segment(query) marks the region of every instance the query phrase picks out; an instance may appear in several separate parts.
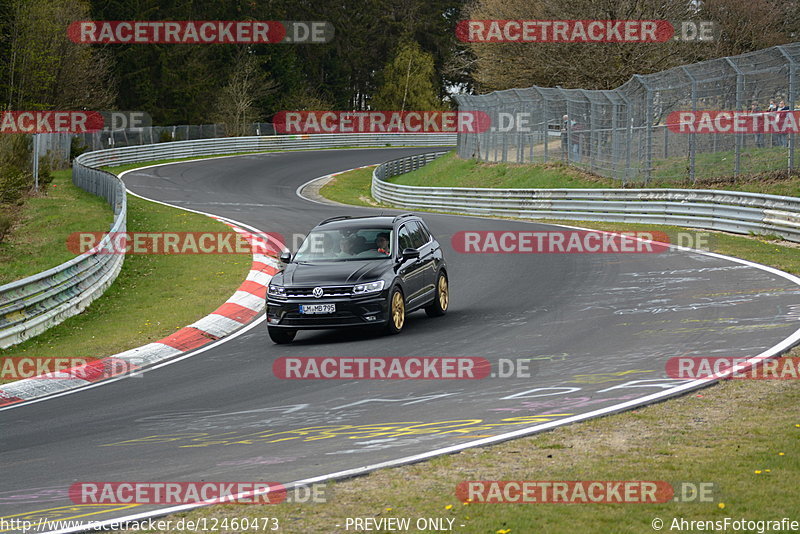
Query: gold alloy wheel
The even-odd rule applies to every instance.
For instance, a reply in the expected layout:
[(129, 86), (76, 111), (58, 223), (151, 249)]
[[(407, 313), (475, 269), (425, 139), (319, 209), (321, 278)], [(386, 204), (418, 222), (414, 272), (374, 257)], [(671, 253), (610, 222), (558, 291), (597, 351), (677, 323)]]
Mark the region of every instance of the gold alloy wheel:
[(405, 308), (402, 294), (398, 291), (393, 294), (392, 301), (392, 318), (395, 330), (400, 331), (404, 325), (405, 315)]
[(440, 276), (438, 285), (439, 301), (439, 305), (442, 311), (446, 311), (448, 307), (449, 303), (449, 294), (447, 278), (444, 276)]

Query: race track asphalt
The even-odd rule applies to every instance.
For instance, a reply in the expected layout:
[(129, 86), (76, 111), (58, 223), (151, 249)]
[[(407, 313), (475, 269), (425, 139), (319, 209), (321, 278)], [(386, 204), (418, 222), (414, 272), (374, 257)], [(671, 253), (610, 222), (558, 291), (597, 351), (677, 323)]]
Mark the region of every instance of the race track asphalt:
[[(229, 341), (178, 362), (130, 379), (0, 411), (0, 517), (54, 516), (43, 511), (71, 505), (66, 489), (77, 481), (293, 481), (384, 462), (566, 418), (666, 390), (683, 382), (666, 378), (665, 361), (674, 356), (754, 356), (797, 331), (798, 286), (784, 277), (749, 266), (697, 253), (672, 251), (658, 254), (465, 254), (452, 250), (451, 237), (461, 230), (554, 230), (547, 225), (427, 213), (423, 217), (444, 247), (450, 271), (451, 309), (445, 317), (430, 319), (421, 310), (412, 314), (400, 336), (385, 336), (363, 331), (302, 331), (292, 345), (276, 346), (269, 340), (264, 323)], [(174, 164), (130, 172), (124, 178), (129, 189), (145, 197), (234, 219), (266, 232), (305, 233), (322, 219), (333, 215), (378, 213), (375, 209), (338, 207), (311, 203), (296, 196), (298, 186), (318, 176), (434, 149), (431, 148), (333, 150), (261, 154)], [(502, 359), (528, 358), (532, 376), (477, 380), (363, 381), (292, 381), (275, 378), (271, 363), (280, 356), (475, 356), (497, 363)], [(148, 510), (147, 505), (124, 510), (94, 508), (91, 519), (104, 519)]]

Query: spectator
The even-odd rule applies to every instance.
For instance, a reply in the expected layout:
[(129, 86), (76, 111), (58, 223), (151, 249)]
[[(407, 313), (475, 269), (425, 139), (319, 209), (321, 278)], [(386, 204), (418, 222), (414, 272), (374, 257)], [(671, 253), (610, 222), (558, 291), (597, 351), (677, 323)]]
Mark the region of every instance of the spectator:
[[(767, 111), (768, 112), (776, 112), (777, 110), (777, 105), (774, 99), (770, 99), (769, 104)], [(772, 136), (771, 137), (771, 146), (776, 146), (777, 141), (774, 135)]]
[(579, 162), (581, 158), (579, 134), (576, 133), (578, 129), (576, 121), (570, 120), (568, 115), (565, 114), (562, 118), (563, 125), (561, 134), (562, 140), (562, 148), (565, 155), (569, 152), (569, 159), (573, 161)]
[[(784, 120), (784, 112), (790, 111), (790, 107), (785, 104), (785, 101), (781, 100), (779, 103), (776, 111), (778, 112), (781, 117), (778, 121), (778, 125), (779, 129), (783, 127)], [(787, 145), (787, 133), (780, 133), (775, 135), (777, 146), (786, 147)]]
[[(757, 148), (762, 148), (765, 146), (764, 139), (764, 135), (761, 131), (754, 133), (755, 144)], [(760, 114), (761, 112), (760, 108), (757, 102), (753, 101), (750, 108), (750, 113), (756, 114), (756, 113)], [(754, 119), (753, 124), (757, 124), (760, 127), (763, 122), (763, 117), (760, 117), (761, 120), (755, 121)]]

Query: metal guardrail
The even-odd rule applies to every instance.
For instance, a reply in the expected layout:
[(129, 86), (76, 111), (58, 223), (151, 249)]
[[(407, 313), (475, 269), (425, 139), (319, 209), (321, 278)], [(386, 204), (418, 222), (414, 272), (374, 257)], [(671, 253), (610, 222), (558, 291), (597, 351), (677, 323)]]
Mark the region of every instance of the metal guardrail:
[[(327, 135), (297, 135), (204, 139), (115, 148), (86, 153), (76, 158), (73, 164), (73, 182), (76, 186), (106, 199), (114, 210), (115, 217), (110, 232), (126, 232), (126, 189), (120, 178), (97, 167), (140, 162), (201, 156), (264, 151), (355, 147), (456, 145), (456, 134), (331, 134)], [(11, 346), (30, 338), (82, 311), (116, 279), (124, 260), (124, 255), (91, 252), (77, 257), (61, 265), (24, 279), (0, 286), (0, 348)], [(95, 250), (107, 247), (110, 237), (106, 236)]]
[[(58, 266), (29, 277), (0, 286), (0, 348), (4, 348), (24, 341), (81, 312), (113, 283), (123, 264), (124, 255), (97, 253), (104, 247), (109, 247), (110, 236), (106, 236), (95, 249)], [(127, 219), (125, 187), (121, 180), (111, 173), (86, 167), (77, 158), (73, 172), (73, 180), (77, 186), (105, 198), (115, 213), (110, 232), (125, 232)]]
[(93, 166), (111, 166), (143, 161), (248, 152), (357, 147), (406, 146), (421, 146), (456, 145), (456, 134), (315, 134), (313, 135), (291, 135), (206, 139), (165, 143), (101, 150), (85, 154), (84, 163)]
[(377, 167), (373, 172), (372, 195), (378, 201), (407, 209), (426, 209), (446, 212), (517, 217), (657, 224), (716, 230), (739, 234), (755, 234), (778, 235), (789, 241), (800, 242), (800, 198), (744, 192), (712, 190), (651, 188), (647, 189), (508, 189), (427, 187), (403, 185), (387, 182), (388, 178), (414, 170), (446, 153), (436, 152), (389, 161)]

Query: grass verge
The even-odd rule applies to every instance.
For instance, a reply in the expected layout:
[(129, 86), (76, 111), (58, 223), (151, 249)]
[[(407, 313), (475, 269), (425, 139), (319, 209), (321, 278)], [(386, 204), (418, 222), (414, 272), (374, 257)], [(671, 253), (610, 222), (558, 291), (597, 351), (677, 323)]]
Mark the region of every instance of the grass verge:
[(54, 178), (45, 195), (31, 196), (19, 210), (19, 217), (12, 231), (0, 244), (0, 285), (26, 277), (56, 266), (75, 257), (66, 247), (67, 237), (74, 231), (108, 231), (113, 218), (113, 213), (109, 205), (101, 198), (84, 191), (72, 184), (70, 169), (53, 172)]
[[(231, 296), (246, 277), (252, 261), (251, 254), (128, 255), (117, 279), (111, 287), (84, 312), (19, 345), (0, 350), (0, 363), (7, 357), (29, 357), (92, 358), (110, 355), (158, 340), (210, 313)], [(128, 196), (128, 232), (232, 232), (229, 227), (211, 218)], [(72, 231), (97, 230), (81, 220)], [(66, 234), (52, 246), (66, 250)]]
[[(420, 169), (391, 179), (391, 182), (405, 185), (435, 187), (539, 188), (611, 188), (620, 187), (620, 181), (595, 175), (559, 162), (538, 165), (506, 163), (487, 163), (461, 159), (451, 152)], [(727, 174), (706, 174), (694, 184), (684, 180), (667, 178), (672, 175), (667, 171), (654, 174), (654, 180), (647, 187), (664, 187), (732, 190), (791, 196), (800, 196), (800, 172), (767, 171), (780, 166), (776, 163), (760, 171), (734, 177)], [(723, 153), (706, 154), (708, 161), (727, 161)], [(336, 187), (328, 190), (329, 194), (337, 194)], [(678, 165), (681, 163), (670, 160), (670, 165)], [(773, 151), (776, 149), (757, 149), (764, 151)], [(698, 174), (706, 172), (698, 168)], [(641, 184), (631, 184), (633, 188)]]

